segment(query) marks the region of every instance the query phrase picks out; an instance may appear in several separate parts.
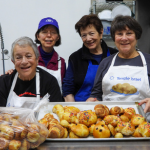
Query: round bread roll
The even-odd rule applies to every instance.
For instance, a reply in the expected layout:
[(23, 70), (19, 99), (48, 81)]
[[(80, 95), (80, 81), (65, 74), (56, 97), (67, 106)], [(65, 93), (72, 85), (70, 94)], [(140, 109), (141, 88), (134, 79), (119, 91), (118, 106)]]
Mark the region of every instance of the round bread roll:
[(44, 115), (44, 119), (45, 117), (49, 122), (49, 120), (54, 118), (53, 114), (49, 113), (48, 113)]
[(140, 124), (138, 128), (139, 128), (139, 133), (144, 137), (150, 137), (150, 123), (146, 122), (144, 122)]
[(129, 119), (133, 118), (131, 117), (136, 114), (135, 109), (131, 107), (127, 107), (129, 108), (124, 109), (124, 115), (126, 115)]
[(19, 150), (19, 149), (21, 146), (21, 141), (15, 140), (11, 140), (9, 144), (9, 150)]
[(23, 139), (22, 142), (21, 146), (19, 150), (26, 150), (30, 149), (30, 143), (25, 139)]
[(63, 127), (68, 128), (69, 124), (68, 121), (64, 120), (61, 120), (60, 123)]
[(110, 110), (110, 114), (113, 115), (119, 115), (124, 113), (124, 109), (122, 107), (114, 106), (116, 107), (112, 107)]
[(97, 123), (94, 128), (93, 131), (93, 136), (96, 138), (109, 138), (110, 136), (110, 131), (108, 127), (107, 127), (103, 121), (102, 121), (98, 123)]
[(86, 125), (87, 127), (91, 125), (96, 123), (97, 119), (97, 117), (95, 113), (96, 112), (94, 112), (91, 110), (84, 110), (86, 111), (81, 111), (77, 116), (79, 120), (79, 123), (82, 124)]
[(109, 109), (106, 105), (98, 104), (94, 107), (95, 112), (97, 116), (98, 117), (102, 118), (108, 115), (109, 115)]
[(121, 121), (125, 122), (129, 122), (129, 118), (125, 115), (121, 115), (120, 117)]
[(27, 136), (27, 140), (32, 143), (37, 142), (40, 137), (40, 136), (39, 132), (34, 132), (36, 131), (32, 132), (28, 132)]
[(14, 139), (22, 141), (21, 140), (25, 138), (26, 138), (28, 132), (25, 126), (15, 126), (14, 128), (13, 126), (14, 132)]
[(0, 131), (0, 137), (2, 137), (8, 140), (12, 140), (14, 136), (14, 132), (13, 128), (12, 128), (8, 125), (2, 124), (0, 125), (0, 129), (1, 133)]
[(9, 146), (9, 140), (8, 140), (4, 138), (0, 138), (0, 150), (7, 150), (8, 146)]
[(144, 122), (145, 120), (145, 119), (142, 115), (138, 114), (134, 114), (136, 115), (133, 115), (131, 119), (131, 123), (135, 126), (137, 126)]
[(79, 124), (75, 125), (76, 124), (70, 124), (69, 127), (72, 132), (79, 137), (85, 138), (86, 137), (89, 135), (89, 131), (88, 127), (83, 124)]
[(116, 132), (118, 133), (118, 132), (123, 134), (124, 135), (129, 136), (133, 134), (135, 130), (135, 126), (133, 125), (129, 122), (119, 122), (117, 125), (117, 127), (115, 129)]
[(107, 115), (109, 116), (105, 116), (103, 120), (105, 121), (106, 125), (110, 124), (114, 127), (116, 127), (119, 121), (120, 122), (121, 121), (119, 117), (114, 115)]
[(65, 132), (63, 138), (67, 138), (68, 136), (68, 130), (65, 128), (64, 127)]
[(117, 138), (123, 138), (123, 137), (122, 133), (116, 133), (114, 137)]

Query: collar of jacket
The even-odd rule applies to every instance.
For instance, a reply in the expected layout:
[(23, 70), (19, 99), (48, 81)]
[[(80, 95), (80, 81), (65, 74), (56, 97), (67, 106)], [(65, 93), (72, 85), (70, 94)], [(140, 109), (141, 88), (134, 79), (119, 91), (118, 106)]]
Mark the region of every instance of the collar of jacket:
[[(92, 57), (90, 52), (88, 48), (84, 46), (86, 45), (83, 44), (82, 49), (82, 59), (89, 59), (94, 60), (94, 58)], [(103, 41), (105, 40), (102, 40), (101, 45), (103, 51), (103, 55), (102, 58), (107, 57), (107, 54), (108, 48), (105, 42)]]
[[(54, 52), (50, 61), (50, 63), (52, 63), (56, 64), (58, 61), (58, 55), (54, 49)], [(42, 61), (43, 61), (40, 51), (40, 46), (38, 47), (39, 53), (39, 60)]]

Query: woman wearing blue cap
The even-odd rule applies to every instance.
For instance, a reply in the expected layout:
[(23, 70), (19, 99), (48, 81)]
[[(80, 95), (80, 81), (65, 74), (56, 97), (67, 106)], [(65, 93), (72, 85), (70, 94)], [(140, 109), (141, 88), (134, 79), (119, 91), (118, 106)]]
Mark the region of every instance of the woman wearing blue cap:
[(37, 32), (35, 34), (35, 42), (41, 45), (38, 48), (40, 54), (39, 61), (39, 66), (37, 67), (40, 67), (44, 69), (46, 67), (48, 72), (54, 76), (55, 76), (59, 84), (60, 88), (62, 88), (61, 85), (62, 85), (62, 81), (64, 77), (66, 69), (65, 60), (61, 57), (59, 57), (58, 53), (54, 50), (54, 46), (59, 46), (61, 43), (61, 36), (60, 36), (58, 23), (55, 19), (48, 17), (46, 18), (44, 18), (40, 21)]
[[(54, 49), (54, 46), (59, 46), (61, 43), (61, 36), (60, 36), (58, 23), (55, 19), (48, 17), (46, 18), (44, 18), (39, 22), (38, 29), (35, 34), (35, 42), (40, 45), (38, 48), (40, 56), (39, 57), (38, 67), (39, 67), (45, 70), (49, 73), (56, 77), (57, 80), (60, 87), (62, 93), (62, 81), (64, 77), (66, 69), (65, 60), (61, 57), (58, 54)], [(9, 70), (5, 73), (7, 74), (11, 74), (13, 71), (14, 70)]]
[[(104, 58), (109, 56), (117, 52), (117, 50), (107, 46), (105, 42), (102, 39), (103, 31), (103, 27), (100, 19), (95, 15), (85, 15), (76, 23), (75, 28), (76, 30), (79, 34), (83, 42), (83, 46), (69, 57), (69, 61), (68, 66), (65, 77), (63, 80), (63, 95), (65, 99), (65, 101), (69, 102), (70, 101), (74, 101), (78, 102), (85, 101), (89, 98), (94, 82), (95, 77), (98, 67), (99, 64)], [(96, 101), (96, 99), (92, 98), (94, 99), (90, 99), (90, 101)]]

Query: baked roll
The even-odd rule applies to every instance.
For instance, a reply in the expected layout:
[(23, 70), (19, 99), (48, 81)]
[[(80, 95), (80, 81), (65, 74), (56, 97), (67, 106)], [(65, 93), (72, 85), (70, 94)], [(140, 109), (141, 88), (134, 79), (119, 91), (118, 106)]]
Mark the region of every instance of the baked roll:
[(108, 115), (109, 115), (109, 109), (106, 105), (98, 104), (94, 107), (95, 112), (97, 116), (98, 117), (102, 118)]
[(97, 119), (97, 115), (95, 114), (96, 113), (91, 110), (84, 110), (86, 111), (82, 111), (77, 114), (77, 118), (79, 119), (79, 123), (82, 124), (86, 125), (88, 127), (91, 125), (96, 123)]
[(7, 150), (9, 145), (9, 140), (8, 140), (4, 138), (0, 138), (0, 150)]
[(145, 122), (145, 118), (141, 115), (140, 114), (136, 114), (134, 115), (133, 115), (131, 119), (131, 123), (135, 126), (137, 126), (144, 122)]
[(124, 115), (126, 115), (129, 119), (133, 118), (131, 117), (136, 114), (135, 109), (131, 107), (127, 107), (129, 108), (124, 109)]
[(122, 107), (114, 106), (116, 107), (112, 107), (110, 110), (110, 114), (113, 115), (119, 115), (124, 113), (124, 109)]
[(21, 146), (21, 141), (15, 140), (11, 140), (9, 144), (9, 150), (19, 150), (19, 149)]
[(116, 127), (119, 121), (120, 122), (121, 121), (119, 117), (114, 115), (107, 115), (109, 116), (105, 116), (103, 120), (104, 120), (106, 125), (110, 124), (114, 127)]
[(110, 136), (110, 132), (109, 128), (105, 125), (104, 121), (100, 121), (102, 122), (97, 123), (94, 128), (93, 130), (93, 134), (94, 138), (109, 138)]

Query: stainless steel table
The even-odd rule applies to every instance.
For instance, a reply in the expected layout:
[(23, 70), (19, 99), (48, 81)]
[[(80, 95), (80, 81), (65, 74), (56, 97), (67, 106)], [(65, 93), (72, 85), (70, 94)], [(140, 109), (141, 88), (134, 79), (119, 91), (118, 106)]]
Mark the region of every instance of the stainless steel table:
[(93, 141), (81, 142), (63, 142), (46, 141), (36, 149), (39, 150), (150, 150), (150, 140), (138, 141), (134, 140), (136, 141), (102, 141), (98, 142)]

